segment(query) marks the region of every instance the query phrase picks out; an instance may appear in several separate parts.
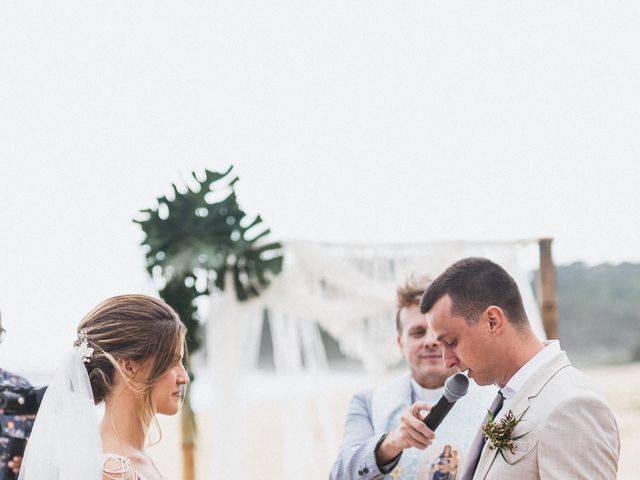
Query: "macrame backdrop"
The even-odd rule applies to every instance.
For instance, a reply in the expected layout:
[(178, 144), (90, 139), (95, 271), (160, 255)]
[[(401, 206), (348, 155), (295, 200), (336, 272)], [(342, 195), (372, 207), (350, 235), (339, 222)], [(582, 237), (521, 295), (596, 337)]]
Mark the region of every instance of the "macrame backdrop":
[[(212, 436), (213, 452), (199, 452), (200, 456), (212, 454), (210, 479), (325, 479), (339, 447), (348, 397), (362, 387), (378, 384), (401, 358), (395, 342), (395, 289), (412, 274), (435, 277), (454, 261), (467, 256), (484, 256), (502, 265), (517, 280), (533, 330), (544, 339), (543, 327), (527, 274), (518, 263), (519, 252), (535, 241), (482, 243), (463, 242), (379, 245), (337, 244), (309, 242), (289, 242), (284, 245), (285, 262), (283, 271), (260, 297), (243, 303), (237, 302), (231, 290), (213, 295), (207, 335), (208, 371), (212, 378), (213, 390), (209, 404), (213, 410)], [(334, 337), (345, 356), (362, 361), (362, 372), (330, 372), (319, 326)], [(262, 371), (257, 368), (265, 311), (271, 333), (275, 371)]]

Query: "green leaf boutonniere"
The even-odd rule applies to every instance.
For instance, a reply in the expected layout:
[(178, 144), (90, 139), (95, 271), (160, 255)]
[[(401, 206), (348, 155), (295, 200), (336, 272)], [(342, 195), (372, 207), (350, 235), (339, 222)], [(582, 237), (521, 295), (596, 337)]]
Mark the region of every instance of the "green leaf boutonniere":
[(499, 421), (494, 421), (493, 415), (489, 410), (488, 422), (481, 427), (484, 435), (489, 442), (490, 449), (498, 449), (502, 454), (502, 450), (507, 449), (513, 454), (516, 447), (514, 442), (524, 435), (513, 437), (513, 431), (522, 418), (522, 414), (517, 419), (511, 410)]

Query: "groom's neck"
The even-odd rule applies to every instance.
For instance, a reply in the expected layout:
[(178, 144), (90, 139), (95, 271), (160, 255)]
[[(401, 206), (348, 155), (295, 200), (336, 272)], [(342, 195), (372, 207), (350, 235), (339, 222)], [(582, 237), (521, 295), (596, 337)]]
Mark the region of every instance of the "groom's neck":
[(506, 385), (513, 376), (527, 363), (544, 348), (543, 344), (529, 328), (523, 332), (515, 330), (505, 344), (505, 351), (502, 360), (503, 365), (502, 372), (497, 383), (502, 386)]

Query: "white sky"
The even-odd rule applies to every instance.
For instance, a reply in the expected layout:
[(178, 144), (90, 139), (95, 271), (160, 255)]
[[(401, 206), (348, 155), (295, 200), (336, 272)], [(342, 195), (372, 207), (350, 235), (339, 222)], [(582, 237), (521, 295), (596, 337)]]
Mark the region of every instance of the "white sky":
[(238, 189), (241, 204), (249, 214), (261, 213), (278, 239), (398, 242), (440, 239), (495, 240), (553, 236), (556, 262), (640, 261), (639, 193), (640, 113), (640, 6), (639, 2), (539, 1), (464, 2), (339, 0), (177, 2), (55, 1), (0, 2), (0, 306), (9, 336), (0, 349), (0, 365), (20, 371), (47, 368), (70, 342), (75, 324), (99, 300), (118, 293), (153, 292), (143, 268), (140, 231), (130, 219), (195, 169), (223, 169), (233, 162), (241, 179)]

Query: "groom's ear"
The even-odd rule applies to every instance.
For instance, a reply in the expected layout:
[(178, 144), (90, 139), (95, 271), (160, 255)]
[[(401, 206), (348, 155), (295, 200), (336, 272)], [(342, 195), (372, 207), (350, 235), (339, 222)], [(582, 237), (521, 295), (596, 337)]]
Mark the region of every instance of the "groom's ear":
[(495, 306), (490, 306), (485, 310), (485, 314), (487, 318), (487, 322), (490, 332), (495, 333), (501, 331), (504, 327), (507, 320), (503, 310), (499, 307)]

